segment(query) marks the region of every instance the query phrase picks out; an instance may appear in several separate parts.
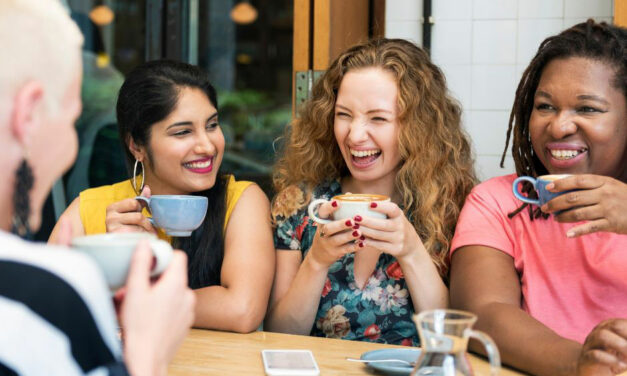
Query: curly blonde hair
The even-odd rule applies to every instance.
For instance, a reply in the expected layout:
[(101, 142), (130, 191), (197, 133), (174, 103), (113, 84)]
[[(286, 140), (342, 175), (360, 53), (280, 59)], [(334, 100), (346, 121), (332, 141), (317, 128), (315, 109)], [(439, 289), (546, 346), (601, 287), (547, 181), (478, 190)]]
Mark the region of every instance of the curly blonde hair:
[[(334, 136), (334, 115), (338, 89), (345, 74), (352, 70), (376, 67), (392, 73), (398, 83), (399, 133), (399, 148), (402, 164), (397, 174), (395, 185), (402, 198), (402, 206), (435, 263), (444, 274), (446, 270), (446, 257), (459, 213), (466, 197), (476, 182), (470, 145), (460, 123), (461, 107), (448, 94), (444, 75), (431, 61), (426, 52), (410, 42), (399, 39), (378, 39), (354, 46), (339, 56), (313, 87), (312, 97), (304, 106), (299, 116), (286, 131), (283, 154), (275, 166), (273, 181), (277, 194), (273, 201), (273, 217), (293, 213), (308, 203), (313, 188), (325, 180), (341, 178), (349, 173)], [(295, 200), (287, 197), (292, 195), (296, 186), (304, 190), (305, 196)]]

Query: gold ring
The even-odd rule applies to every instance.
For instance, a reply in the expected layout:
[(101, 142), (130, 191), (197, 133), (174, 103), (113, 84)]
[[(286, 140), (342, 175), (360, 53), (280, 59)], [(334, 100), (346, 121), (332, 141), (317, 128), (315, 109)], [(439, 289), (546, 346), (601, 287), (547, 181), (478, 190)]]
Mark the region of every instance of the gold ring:
[(325, 226), (323, 223), (323, 225), (319, 227), (319, 235), (322, 239), (325, 235)]

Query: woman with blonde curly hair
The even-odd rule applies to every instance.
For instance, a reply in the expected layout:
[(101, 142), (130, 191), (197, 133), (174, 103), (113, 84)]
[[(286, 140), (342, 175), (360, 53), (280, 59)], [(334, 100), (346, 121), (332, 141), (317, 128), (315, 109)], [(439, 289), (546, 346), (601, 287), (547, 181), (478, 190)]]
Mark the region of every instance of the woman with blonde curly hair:
[[(273, 202), (277, 267), (270, 308), (266, 320), (266, 329), (281, 332), (409, 345), (418, 343), (418, 337), (410, 316), (415, 312), (448, 306), (448, 292), (442, 278), (446, 271), (446, 255), (460, 209), (475, 180), (470, 147), (460, 124), (461, 109), (449, 96), (443, 74), (430, 60), (426, 52), (409, 42), (397, 39), (381, 39), (354, 46), (339, 56), (314, 86), (311, 99), (288, 131), (284, 154), (275, 167), (274, 182), (278, 193)], [(307, 205), (312, 199), (333, 197), (345, 192), (389, 195), (391, 201), (371, 205), (372, 210), (386, 215), (386, 219), (362, 216), (336, 221), (317, 227), (307, 215)], [(342, 205), (338, 200), (333, 200), (320, 206), (319, 217), (327, 218)]]

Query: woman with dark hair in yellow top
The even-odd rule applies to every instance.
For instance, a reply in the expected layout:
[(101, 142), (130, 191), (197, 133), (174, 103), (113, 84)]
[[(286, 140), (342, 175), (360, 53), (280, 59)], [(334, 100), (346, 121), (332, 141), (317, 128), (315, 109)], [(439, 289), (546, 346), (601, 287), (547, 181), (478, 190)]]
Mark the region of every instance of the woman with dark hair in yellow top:
[[(117, 106), (117, 115), (121, 140), (126, 144), (126, 158), (133, 171), (131, 179), (116, 184), (85, 190), (61, 216), (70, 218), (74, 236), (110, 232), (146, 231), (158, 234), (189, 255), (188, 273), (190, 287), (196, 290), (197, 304), (195, 326), (200, 327), (249, 333), (257, 328), (265, 315), (271, 287), (275, 263), (268, 199), (259, 187), (249, 182), (238, 182), (231, 176), (218, 174), (224, 150), (225, 141), (218, 123), (217, 96), (205, 73), (197, 67), (178, 62), (162, 60), (146, 63), (136, 68), (129, 74), (120, 90)], [(209, 209), (202, 225), (188, 238), (167, 238), (162, 232), (155, 229), (147, 218), (148, 214), (134, 198), (137, 194), (189, 194), (206, 196), (209, 202)], [(51, 236), (53, 241), (57, 233), (56, 227)]]

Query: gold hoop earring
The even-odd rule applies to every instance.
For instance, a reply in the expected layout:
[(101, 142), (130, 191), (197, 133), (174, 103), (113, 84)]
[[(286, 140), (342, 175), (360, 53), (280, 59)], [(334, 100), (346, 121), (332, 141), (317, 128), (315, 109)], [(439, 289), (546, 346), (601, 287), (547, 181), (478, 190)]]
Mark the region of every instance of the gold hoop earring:
[[(132, 185), (137, 195), (140, 195), (144, 187), (145, 177), (145, 171), (143, 162), (137, 159), (136, 160), (134, 166), (132, 181)], [(137, 169), (138, 165), (141, 165), (141, 185), (138, 191), (136, 179), (137, 181)]]

